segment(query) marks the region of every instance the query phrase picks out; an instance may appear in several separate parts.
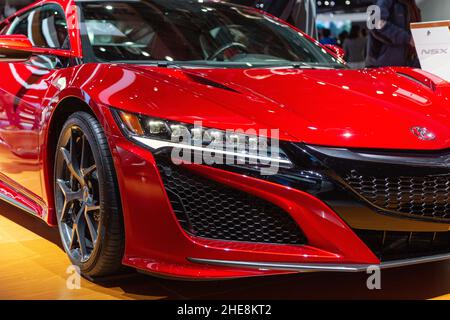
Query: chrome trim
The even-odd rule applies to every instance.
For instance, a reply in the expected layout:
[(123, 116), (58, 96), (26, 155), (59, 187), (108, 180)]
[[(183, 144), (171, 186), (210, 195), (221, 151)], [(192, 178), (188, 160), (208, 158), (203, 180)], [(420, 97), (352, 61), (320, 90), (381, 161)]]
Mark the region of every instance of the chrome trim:
[(386, 269), (400, 267), (404, 266), (421, 264), (426, 263), (437, 262), (441, 261), (450, 260), (450, 253), (446, 253), (448, 254), (443, 254), (430, 256), (426, 257), (420, 257), (412, 259), (399, 260), (395, 260), (381, 263), (381, 268)]
[(16, 200), (5, 195), (1, 193), (0, 194), (0, 200), (2, 200), (26, 212), (35, 216), (37, 214), (35, 211), (21, 203)]
[(39, 206), (46, 210), (46, 203), (41, 199), (35, 195), (31, 192), (24, 188), (16, 182), (3, 174), (0, 171), (0, 185), (1, 183), (5, 185), (5, 187), (12, 189), (15, 193), (20, 194), (27, 198), (38, 205)]
[(188, 261), (196, 263), (214, 265), (218, 266), (237, 267), (257, 269), (293, 271), (304, 272), (320, 271), (329, 272), (365, 272), (369, 266), (378, 266), (382, 269), (386, 269), (419, 264), (439, 261), (450, 260), (450, 253), (446, 254), (434, 255), (433, 256), (383, 262), (379, 265), (375, 264), (330, 264), (302, 263), (290, 263), (268, 262), (228, 261), (230, 260), (218, 260), (195, 258), (188, 258)]
[(131, 136), (131, 138), (151, 148), (156, 150), (164, 148), (178, 148), (181, 150), (188, 150), (200, 152), (208, 152), (214, 154), (218, 154), (226, 156), (228, 155), (230, 156), (241, 157), (247, 159), (264, 161), (277, 163), (286, 165), (291, 166), (292, 162), (287, 159), (275, 158), (257, 155), (224, 150), (206, 147), (197, 146), (160, 140), (157, 139), (145, 138), (137, 136)]
[(387, 152), (377, 151), (370, 152), (359, 151), (342, 148), (312, 146), (308, 145), (308, 148), (324, 155), (336, 158), (360, 161), (394, 164), (408, 165), (435, 168), (450, 168), (450, 154), (449, 150), (444, 150), (433, 155), (432, 153), (418, 155), (406, 154), (402, 155), (393, 151), (391, 154)]

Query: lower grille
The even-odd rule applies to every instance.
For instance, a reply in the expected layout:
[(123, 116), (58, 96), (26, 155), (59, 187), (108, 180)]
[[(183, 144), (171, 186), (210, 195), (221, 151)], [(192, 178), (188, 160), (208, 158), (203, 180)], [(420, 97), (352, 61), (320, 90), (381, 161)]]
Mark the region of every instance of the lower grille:
[(403, 232), (383, 231), (361, 230), (355, 230), (356, 233), (375, 254), (383, 261), (414, 258), (439, 254), (450, 253), (450, 232)]
[(411, 176), (397, 176), (388, 177), (363, 175), (354, 170), (344, 179), (356, 192), (374, 205), (387, 210), (423, 217), (438, 219), (444, 221), (450, 221), (450, 174), (411, 177)]
[(306, 239), (299, 227), (288, 213), (277, 206), (265, 200), (196, 175), (179, 166), (160, 162), (158, 166), (166, 190), (174, 211), (182, 227), (189, 233), (196, 236), (213, 239), (235, 241), (298, 245), (306, 243)]

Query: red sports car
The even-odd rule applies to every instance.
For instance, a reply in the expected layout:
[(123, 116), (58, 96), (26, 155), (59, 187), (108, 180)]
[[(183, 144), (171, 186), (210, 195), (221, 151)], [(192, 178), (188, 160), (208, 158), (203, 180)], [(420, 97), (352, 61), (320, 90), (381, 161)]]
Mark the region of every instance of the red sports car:
[(325, 47), (278, 19), (251, 8), (216, 1), (198, 0), (43, 0), (24, 9), (0, 23), (0, 198), (58, 227), (64, 247), (72, 263), (87, 277), (96, 278), (116, 273), (125, 265), (153, 274), (178, 278), (215, 279), (309, 271), (362, 271), (372, 264), (387, 267), (450, 259), (450, 83), (421, 70), (404, 68), (348, 70), (337, 48)]

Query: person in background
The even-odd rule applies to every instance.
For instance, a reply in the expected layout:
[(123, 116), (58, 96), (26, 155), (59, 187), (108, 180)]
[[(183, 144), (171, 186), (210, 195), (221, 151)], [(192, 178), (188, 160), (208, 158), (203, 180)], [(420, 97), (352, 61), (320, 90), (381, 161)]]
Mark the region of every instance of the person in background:
[(346, 59), (350, 68), (356, 69), (365, 68), (366, 45), (367, 41), (365, 37), (363, 37), (360, 26), (356, 25), (353, 25), (350, 32), (349, 37), (344, 41), (343, 46), (346, 55)]
[(287, 22), (296, 27), (315, 39), (318, 37), (316, 23), (316, 0), (260, 0), (256, 2), (256, 7), (265, 11)]
[(331, 37), (331, 33), (330, 29), (325, 28), (323, 29), (322, 30), (322, 36), (320, 40), (318, 41), (323, 45), (337, 45), (337, 41), (335, 38)]
[(18, 10), (19, 10), (35, 1), (36, 0), (0, 0), (0, 21), (8, 17), (13, 14)]
[(366, 28), (362, 28), (361, 31), (362, 36), (367, 39), (368, 34), (367, 33), (367, 29)]
[(229, 1), (229, 2), (241, 5), (249, 6), (252, 7), (257, 6), (258, 1), (252, 0), (233, 0)]
[(420, 67), (413, 40), (410, 29), (410, 23), (421, 22), (421, 12), (414, 0), (378, 0), (376, 4), (381, 8), (381, 18), (373, 30), (370, 30), (369, 36), (368, 53), (366, 63), (367, 67), (399, 66)]
[(6, 9), (7, 3), (2, 1), (0, 4), (0, 21), (4, 20), (5, 19), (7, 15), (6, 13)]
[(338, 38), (337, 43), (339, 46), (343, 46), (344, 43), (347, 38), (348, 38), (349, 34), (346, 30), (345, 30), (340, 33)]

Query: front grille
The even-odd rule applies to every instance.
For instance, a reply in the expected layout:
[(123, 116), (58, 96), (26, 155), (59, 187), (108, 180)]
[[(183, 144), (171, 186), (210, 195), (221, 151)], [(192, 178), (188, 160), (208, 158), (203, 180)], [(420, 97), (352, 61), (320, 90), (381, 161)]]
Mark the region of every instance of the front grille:
[(174, 211), (182, 227), (189, 233), (196, 236), (213, 239), (250, 242), (299, 245), (306, 243), (305, 236), (290, 215), (279, 207), (265, 200), (194, 174), (182, 167), (160, 162), (158, 166), (166, 190)]
[(423, 176), (375, 176), (363, 175), (352, 169), (350, 174), (345, 177), (346, 182), (361, 196), (374, 205), (383, 209), (416, 216), (438, 219), (444, 221), (450, 221), (450, 174)]
[(355, 230), (355, 232), (376, 255), (383, 261), (395, 260), (422, 257), (438, 254), (450, 253), (450, 232), (403, 232), (383, 231), (361, 230)]

